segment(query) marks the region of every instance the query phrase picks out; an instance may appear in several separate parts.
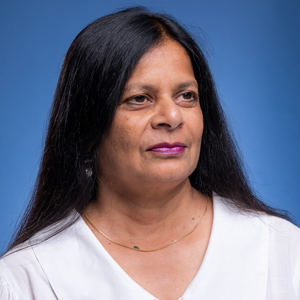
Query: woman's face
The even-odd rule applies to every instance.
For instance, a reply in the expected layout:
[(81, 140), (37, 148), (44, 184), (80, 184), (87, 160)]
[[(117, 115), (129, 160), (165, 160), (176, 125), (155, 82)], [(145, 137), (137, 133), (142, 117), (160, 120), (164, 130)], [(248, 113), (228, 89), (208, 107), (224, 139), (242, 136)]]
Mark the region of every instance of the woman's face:
[(100, 176), (113, 183), (123, 184), (127, 185), (166, 182), (177, 182), (184, 181), (196, 168), (199, 156), (203, 129), (203, 118), (198, 97), (198, 85), (195, 77), (190, 59), (186, 51), (180, 44), (173, 40), (168, 40), (144, 54), (138, 63), (127, 83), (124, 90), (112, 124), (111, 130), (100, 147), (100, 159), (99, 164)]

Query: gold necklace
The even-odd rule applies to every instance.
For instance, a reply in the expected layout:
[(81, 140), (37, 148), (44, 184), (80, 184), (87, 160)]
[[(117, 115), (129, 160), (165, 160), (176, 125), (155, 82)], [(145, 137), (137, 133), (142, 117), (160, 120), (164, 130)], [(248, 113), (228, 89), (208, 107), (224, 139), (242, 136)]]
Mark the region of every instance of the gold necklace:
[(210, 198), (208, 197), (206, 198), (208, 199), (207, 204), (205, 210), (203, 214), (198, 222), (190, 232), (180, 238), (169, 243), (161, 247), (153, 249), (147, 250), (140, 249), (136, 246), (132, 247), (116, 242), (112, 240), (97, 228), (95, 226), (90, 220), (84, 212), (83, 214), (84, 216), (91, 226), (99, 233), (108, 240), (113, 243), (120, 246), (136, 251), (143, 252), (152, 252), (160, 250), (170, 246), (175, 243), (183, 239), (188, 236), (193, 232), (194, 232), (203, 219), (207, 211), (210, 200)]

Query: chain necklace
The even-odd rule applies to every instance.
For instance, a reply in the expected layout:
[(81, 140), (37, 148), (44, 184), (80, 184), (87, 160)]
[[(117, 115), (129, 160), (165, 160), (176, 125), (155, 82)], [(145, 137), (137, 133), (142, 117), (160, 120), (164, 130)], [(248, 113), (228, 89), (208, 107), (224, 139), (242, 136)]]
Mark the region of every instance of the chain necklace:
[(143, 252), (152, 252), (160, 250), (166, 248), (179, 241), (185, 238), (195, 231), (195, 230), (199, 225), (202, 221), (207, 211), (209, 205), (210, 199), (211, 198), (207, 197), (207, 204), (205, 210), (203, 214), (198, 222), (191, 231), (180, 238), (169, 243), (161, 247), (153, 249), (147, 250), (140, 249), (136, 246), (132, 247), (116, 242), (112, 240), (97, 228), (95, 226), (90, 220), (84, 212), (83, 214), (84, 216), (90, 225), (99, 233), (108, 240), (113, 243), (120, 246), (136, 251)]

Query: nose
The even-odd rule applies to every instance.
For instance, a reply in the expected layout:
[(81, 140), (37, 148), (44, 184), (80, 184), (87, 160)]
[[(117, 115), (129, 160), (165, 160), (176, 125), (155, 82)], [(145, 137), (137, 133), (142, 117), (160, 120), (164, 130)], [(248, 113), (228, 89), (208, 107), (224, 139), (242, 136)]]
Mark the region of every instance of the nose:
[(161, 99), (156, 103), (155, 108), (156, 108), (155, 113), (151, 121), (151, 124), (154, 129), (164, 128), (168, 130), (173, 130), (177, 128), (182, 126), (184, 123), (184, 118), (183, 113), (181, 107), (176, 104), (171, 98), (167, 97), (163, 98), (165, 99)]

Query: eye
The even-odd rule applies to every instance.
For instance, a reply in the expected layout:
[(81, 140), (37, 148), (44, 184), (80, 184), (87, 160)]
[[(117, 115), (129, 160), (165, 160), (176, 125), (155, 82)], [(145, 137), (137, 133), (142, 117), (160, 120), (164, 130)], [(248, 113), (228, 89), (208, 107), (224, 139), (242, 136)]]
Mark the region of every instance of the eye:
[(138, 96), (133, 97), (135, 98), (130, 99), (131, 102), (142, 103), (146, 101), (147, 101), (146, 97), (142, 95), (138, 95)]
[(198, 100), (198, 96), (195, 92), (189, 91), (181, 93), (177, 98), (177, 101), (179, 105), (189, 106), (193, 106)]
[(149, 98), (147, 96), (143, 95), (138, 95), (131, 97), (126, 100), (125, 101), (126, 104), (130, 106), (141, 107), (147, 106), (151, 102)]
[(188, 100), (194, 100), (195, 97), (193, 93), (189, 92), (186, 92), (181, 95), (183, 99)]

